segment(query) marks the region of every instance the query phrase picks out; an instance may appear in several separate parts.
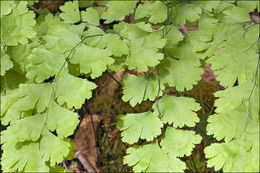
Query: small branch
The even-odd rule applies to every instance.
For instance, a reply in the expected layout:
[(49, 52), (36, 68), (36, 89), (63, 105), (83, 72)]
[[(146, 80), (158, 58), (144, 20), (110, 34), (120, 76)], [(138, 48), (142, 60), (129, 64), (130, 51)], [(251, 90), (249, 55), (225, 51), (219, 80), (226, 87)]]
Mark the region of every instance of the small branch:
[(86, 171), (90, 173), (96, 173), (97, 171), (95, 169), (88, 160), (81, 152), (82, 151), (77, 151), (79, 152), (76, 152), (75, 156), (81, 163)]
[(34, 11), (39, 17), (40, 13), (34, 6), (30, 5), (29, 4), (28, 8), (33, 11)]

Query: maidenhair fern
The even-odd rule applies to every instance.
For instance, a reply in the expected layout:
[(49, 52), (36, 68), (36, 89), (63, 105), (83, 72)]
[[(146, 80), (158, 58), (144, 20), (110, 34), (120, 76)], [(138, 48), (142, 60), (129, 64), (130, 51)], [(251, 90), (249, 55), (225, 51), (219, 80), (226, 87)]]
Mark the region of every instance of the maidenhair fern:
[[(2, 153), (1, 162), (3, 172), (52, 172), (65, 171), (57, 165), (65, 159), (72, 159), (74, 146), (70, 143), (68, 136), (72, 135), (79, 122), (76, 110), (81, 108), (86, 99), (90, 99), (96, 84), (86, 79), (100, 77), (106, 70), (113, 71), (136, 70), (135, 74), (125, 74), (122, 81), (123, 95), (122, 99), (133, 107), (147, 100), (153, 102), (153, 106), (145, 112), (133, 113), (129, 112), (125, 115), (119, 115), (117, 127), (121, 130), (122, 141), (130, 145), (124, 158), (124, 163), (132, 167), (135, 172), (181, 172), (188, 168), (182, 157), (190, 156), (195, 146), (201, 143), (202, 137), (192, 130), (200, 120), (196, 113), (202, 107), (191, 97), (167, 95), (164, 89), (173, 88), (180, 92), (191, 90), (200, 81), (205, 63), (212, 64), (212, 68), (224, 90), (216, 92), (215, 113), (208, 118), (207, 133), (222, 142), (212, 144), (204, 149), (209, 167), (213, 167), (216, 171), (221, 169), (225, 172), (259, 172), (259, 39), (259, 24), (251, 20), (250, 15), (254, 12), (259, 13), (259, 1), (208, 1), (186, 0), (151, 1), (121, 1), (97, 1), (94, 6), (92, 1), (86, 4), (82, 1), (69, 1), (60, 7), (60, 11), (55, 14), (43, 13), (36, 17), (35, 13), (27, 7), (35, 2), (19, 1), (1, 1), (1, 124), (8, 127), (1, 134)], [(198, 30), (188, 31), (184, 28), (198, 23)], [(111, 29), (104, 29), (103, 25), (109, 25)], [(130, 23), (124, 17), (130, 15)]]

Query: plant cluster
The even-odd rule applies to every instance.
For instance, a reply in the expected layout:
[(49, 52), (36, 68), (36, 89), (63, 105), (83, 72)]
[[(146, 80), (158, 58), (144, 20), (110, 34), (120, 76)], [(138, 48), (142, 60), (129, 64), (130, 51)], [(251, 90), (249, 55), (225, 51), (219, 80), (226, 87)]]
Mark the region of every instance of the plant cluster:
[[(118, 72), (127, 69), (136, 71), (138, 75), (126, 74), (122, 80), (123, 94), (122, 99), (133, 107), (147, 100), (154, 103), (149, 111), (120, 115), (117, 126), (121, 131), (122, 141), (132, 145), (127, 150), (127, 154), (124, 158), (124, 163), (132, 167), (135, 172), (183, 172), (188, 166), (179, 158), (190, 155), (195, 145), (201, 143), (202, 137), (191, 130), (200, 120), (197, 114), (201, 107), (193, 98), (183, 96), (179, 97), (166, 94), (164, 89), (173, 88), (180, 92), (191, 90), (200, 80), (206, 63), (210, 64), (224, 90), (216, 92), (215, 113), (208, 118), (207, 133), (224, 142), (212, 144), (204, 149), (209, 167), (226, 172), (259, 172), (259, 42), (259, 24), (252, 19), (252, 14), (259, 13), (259, 1), (213, 1), (179, 0), (155, 1), (69, 1), (60, 7), (60, 12), (53, 14), (44, 10), (37, 16), (27, 5), (33, 5), (34, 1), (1, 1), (1, 124), (9, 127), (1, 133), (2, 154), (1, 163), (3, 172), (50, 172), (65, 171), (57, 164), (73, 156), (72, 150), (74, 146), (70, 143), (68, 136), (72, 135), (79, 122), (78, 116), (75, 110), (80, 108), (86, 99), (90, 99), (96, 84), (91, 80), (101, 76), (105, 71)], [(187, 31), (184, 26), (192, 26), (197, 23), (198, 30)], [(126, 23), (125, 16), (135, 17)], [(146, 141), (141, 146), (138, 141)], [(107, 30), (104, 26), (111, 26)]]

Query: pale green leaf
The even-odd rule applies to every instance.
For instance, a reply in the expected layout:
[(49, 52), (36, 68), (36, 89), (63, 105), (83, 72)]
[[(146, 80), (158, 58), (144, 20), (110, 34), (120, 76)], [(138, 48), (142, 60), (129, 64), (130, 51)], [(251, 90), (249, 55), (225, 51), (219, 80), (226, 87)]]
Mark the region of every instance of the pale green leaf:
[(4, 144), (2, 149), (4, 150), (1, 160), (1, 164), (3, 172), (23, 172), (21, 171), (28, 172), (49, 172), (49, 168), (45, 163), (45, 162), (41, 156), (38, 143), (31, 143), (20, 146), (20, 148), (16, 147), (14, 142), (14, 144), (10, 144), (8, 145)]
[(27, 78), (32, 79), (39, 83), (52, 76), (57, 74), (61, 69), (66, 60), (64, 54), (51, 52), (46, 49), (40, 48), (37, 48), (33, 49), (32, 53), (28, 58), (28, 59), (31, 63), (26, 66), (27, 71), (26, 76)]
[(153, 144), (134, 146), (127, 149), (127, 154), (124, 158), (124, 163), (130, 165), (128, 166), (133, 166), (133, 170), (136, 172), (183, 172), (186, 168), (185, 163), (180, 160), (179, 159), (168, 154), (159, 147), (157, 143), (153, 143)]
[(74, 1), (72, 2), (66, 2), (62, 7), (61, 5), (60, 10), (63, 12), (60, 15), (60, 17), (65, 21), (63, 22), (70, 23), (75, 23), (79, 21), (80, 21), (80, 14), (78, 5), (78, 1)]
[(96, 78), (102, 75), (103, 72), (107, 69), (107, 65), (110, 65), (114, 63), (114, 58), (113, 60), (110, 56), (112, 55), (110, 51), (108, 50), (97, 48), (91, 47), (84, 45), (80, 45), (82, 46), (77, 47), (73, 53), (72, 58), (71, 56), (70, 62), (74, 64), (79, 64), (80, 68), (80, 72), (86, 74), (90, 74), (90, 75), (92, 79)]
[(229, 87), (233, 86), (238, 77), (239, 84), (242, 84), (246, 82), (255, 75), (255, 73), (257, 66), (258, 56), (256, 48), (256, 44), (255, 44), (259, 34), (259, 30), (254, 27), (250, 28), (245, 34), (245, 32), (241, 25), (234, 25), (230, 26), (228, 25), (218, 31), (216, 35), (216, 39), (212, 43), (212, 48), (208, 50), (209, 51), (205, 53), (209, 55), (212, 53), (210, 51), (214, 52), (215, 51), (214, 55), (209, 58), (207, 62), (212, 64), (211, 68), (217, 76), (217, 80), (220, 81), (221, 86)]
[[(62, 139), (63, 138), (72, 135), (78, 124), (79, 123), (78, 114), (62, 107), (57, 104), (58, 103), (53, 102), (50, 104), (47, 120), (47, 126), (50, 131), (54, 131), (56, 130), (57, 135), (58, 133), (58, 137)], [(44, 112), (43, 116), (46, 116)], [(43, 117), (41, 120), (42, 120), (43, 123)]]
[(15, 6), (15, 1), (1, 1), (1, 17), (5, 15), (6, 15), (10, 14)]
[(260, 10), (259, 9), (259, 1), (243, 1), (239, 0), (241, 1), (237, 1), (237, 6), (243, 8), (247, 9), (248, 13), (251, 12), (252, 12), (256, 9)]
[(69, 153), (71, 148), (71, 144), (67, 141), (65, 141), (57, 137), (53, 134), (46, 130), (43, 133), (43, 137), (41, 138), (40, 143), (39, 142), (41, 156), (44, 160), (49, 161), (50, 161), (50, 165), (53, 166), (61, 162)]
[(167, 36), (165, 32), (165, 34), (167, 39), (166, 46), (167, 47), (171, 47), (173, 45), (177, 44), (181, 41), (182, 41), (184, 37), (180, 31), (173, 25), (168, 29), (167, 28), (169, 27), (166, 27), (167, 31)]
[[(156, 97), (158, 93), (158, 81), (156, 76), (152, 74), (146, 76), (140, 77), (134, 75), (128, 74), (130, 75), (125, 75), (125, 76), (123, 80), (123, 94), (124, 94), (122, 98), (124, 102), (130, 101), (130, 104), (133, 108), (137, 103), (139, 104), (143, 101), (147, 100), (148, 99), (151, 101), (153, 101)], [(160, 90), (159, 96), (163, 95), (162, 94), (162, 92)], [(161, 86), (161, 89), (164, 89), (164, 86)], [(137, 89), (138, 87), (138, 91)]]
[(202, 10), (200, 6), (196, 4), (186, 3), (181, 3), (176, 5), (175, 5), (172, 10), (172, 21), (174, 22), (178, 25), (183, 25), (187, 22), (194, 22), (199, 19), (202, 12)]
[(190, 43), (186, 43), (182, 42), (182, 43), (175, 46), (167, 49), (167, 55), (171, 57), (166, 58), (168, 59), (163, 60), (159, 66), (159, 72), (162, 83), (167, 84), (170, 86), (175, 87), (179, 91), (190, 90), (201, 78), (202, 72), (203, 74), (203, 69), (200, 68), (200, 63), (198, 55), (194, 52), (193, 51)]
[(86, 11), (81, 11), (81, 15), (82, 21), (87, 22), (89, 24), (95, 25), (98, 26), (99, 24), (99, 16), (96, 10), (97, 9), (95, 9), (91, 7), (89, 8), (87, 8)]
[(130, 48), (131, 54), (128, 56), (126, 60), (126, 64), (127, 64), (129, 69), (135, 69), (139, 72), (144, 72), (148, 70), (148, 67), (153, 67), (159, 64), (161, 62), (159, 61), (163, 59), (163, 54), (158, 52), (160, 48), (161, 50), (164, 46), (166, 40), (161, 38), (159, 35), (154, 34), (150, 34), (149, 36), (144, 37), (132, 40), (131, 39)]
[(194, 127), (196, 122), (199, 122), (199, 118), (197, 116), (195, 112), (199, 110), (201, 106), (197, 103), (196, 103), (194, 99), (185, 97), (178, 97), (166, 95), (163, 96), (163, 97), (159, 99), (157, 103), (154, 103), (153, 108), (155, 110), (154, 113), (157, 116), (161, 117), (162, 120), (164, 124), (168, 123), (169, 124), (173, 124), (174, 127), (182, 127), (185, 125), (189, 127)]
[(127, 55), (129, 53), (129, 49), (126, 43), (123, 39), (121, 39), (119, 35), (115, 34), (107, 34), (105, 35), (104, 35), (97, 45), (98, 48), (106, 48), (106, 49), (111, 51), (113, 55), (117, 57), (121, 57), (123, 55)]
[(156, 137), (161, 134), (161, 129), (163, 125), (159, 118), (152, 114), (152, 112), (146, 112), (142, 113), (134, 113), (121, 116), (117, 126), (122, 132), (121, 134), (122, 138), (122, 141), (127, 143), (132, 144), (136, 143), (139, 139), (144, 139), (148, 141), (151, 141)]
[[(234, 140), (226, 143), (215, 144), (211, 144), (210, 146), (205, 149), (206, 158), (208, 158), (208, 167), (213, 167), (214, 165), (215, 170), (219, 170), (222, 168), (224, 172), (259, 172), (259, 153), (259, 141), (258, 139), (259, 135), (259, 131), (257, 138), (256, 136), (254, 142), (256, 143), (255, 146), (248, 150), (243, 148), (243, 144), (242, 142), (238, 140)], [(258, 125), (254, 128), (258, 129)]]
[(2, 16), (1, 21), (1, 41), (4, 45), (13, 46), (18, 45), (18, 43), (23, 44), (24, 44), (28, 43), (28, 39), (34, 38), (36, 34), (36, 33), (33, 28), (36, 23), (34, 19), (35, 15), (33, 11), (28, 11), (27, 6), (27, 2), (25, 1), (20, 1), (16, 6), (10, 14), (5, 16)]
[(124, 0), (120, 1), (110, 1), (106, 4), (107, 8), (107, 11), (106, 11), (102, 14), (102, 18), (106, 20), (105, 23), (110, 23), (116, 20), (121, 20), (127, 15), (132, 12), (136, 5), (137, 1), (135, 0), (130, 1)]
[[(53, 53), (55, 51), (62, 53), (66, 52), (67, 50), (67, 53), (81, 41), (81, 39), (78, 32), (79, 32), (78, 29), (75, 29), (76, 26), (82, 30), (81, 33), (83, 33), (83, 30), (82, 25), (70, 26), (69, 24), (63, 23), (59, 23), (56, 18), (53, 18), (48, 20), (53, 20), (54, 23), (51, 22), (49, 26), (45, 36), (43, 36), (44, 41), (46, 42), (44, 46), (47, 49), (51, 49)], [(56, 20), (56, 25), (55, 23)]]
[(172, 127), (168, 127), (166, 130), (165, 134), (161, 141), (160, 145), (161, 145), (163, 150), (170, 154), (171, 156), (182, 157), (185, 155), (188, 156), (192, 154), (192, 151), (195, 146), (195, 144), (199, 144), (201, 141), (202, 137), (199, 135), (197, 135), (192, 131), (177, 129), (176, 129)]
[(141, 3), (137, 8), (135, 14), (135, 19), (140, 19), (145, 17), (149, 17), (149, 22), (153, 23), (154, 24), (161, 23), (167, 19), (167, 9), (166, 5), (163, 2), (159, 1), (148, 2), (150, 1), (147, 2), (143, 4), (145, 5), (141, 5)]
[(10, 57), (6, 52), (2, 45), (1, 46), (1, 76), (4, 76), (6, 72), (6, 71), (10, 70), (13, 66), (13, 62), (10, 60)]
[(55, 93), (55, 97), (60, 105), (67, 104), (65, 105), (69, 108), (73, 108), (79, 109), (85, 101), (85, 99), (87, 99), (91, 98), (92, 94), (92, 90), (96, 88), (95, 84), (85, 79), (78, 78), (69, 74), (66, 72), (62, 72), (59, 77), (57, 81)]
[(1, 123), (5, 125), (6, 125), (10, 122), (14, 122), (20, 118), (25, 116), (24, 112), (30, 111), (34, 109), (35, 109), (37, 113), (39, 113), (43, 112), (46, 108), (46, 106), (50, 98), (52, 89), (51, 88), (49, 84), (21, 84), (18, 89), (17, 89), (12, 93), (2, 97), (1, 110)]

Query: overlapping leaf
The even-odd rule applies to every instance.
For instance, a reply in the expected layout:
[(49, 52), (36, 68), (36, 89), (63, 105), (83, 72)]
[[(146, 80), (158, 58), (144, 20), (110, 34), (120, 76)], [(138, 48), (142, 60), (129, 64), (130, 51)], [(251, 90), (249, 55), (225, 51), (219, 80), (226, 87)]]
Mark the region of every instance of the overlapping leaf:
[(200, 79), (203, 72), (203, 71), (200, 67), (200, 63), (198, 55), (192, 50), (191, 44), (186, 42), (183, 42), (179, 44), (167, 49), (166, 51), (166, 55), (168, 55), (168, 58), (162, 61), (159, 67), (160, 71), (160, 77), (163, 83), (176, 88), (179, 91), (190, 90)]
[(245, 83), (248, 80), (254, 76), (257, 66), (258, 57), (257, 50), (257, 42), (259, 31), (256, 26), (251, 26), (246, 32), (241, 25), (233, 25), (231, 26), (225, 25), (216, 34), (214, 40), (211, 44), (211, 48), (206, 51), (205, 56), (211, 56), (207, 62), (212, 64), (211, 68), (212, 68), (217, 76), (217, 80), (219, 80), (221, 85), (232, 87), (238, 77), (239, 84)]

